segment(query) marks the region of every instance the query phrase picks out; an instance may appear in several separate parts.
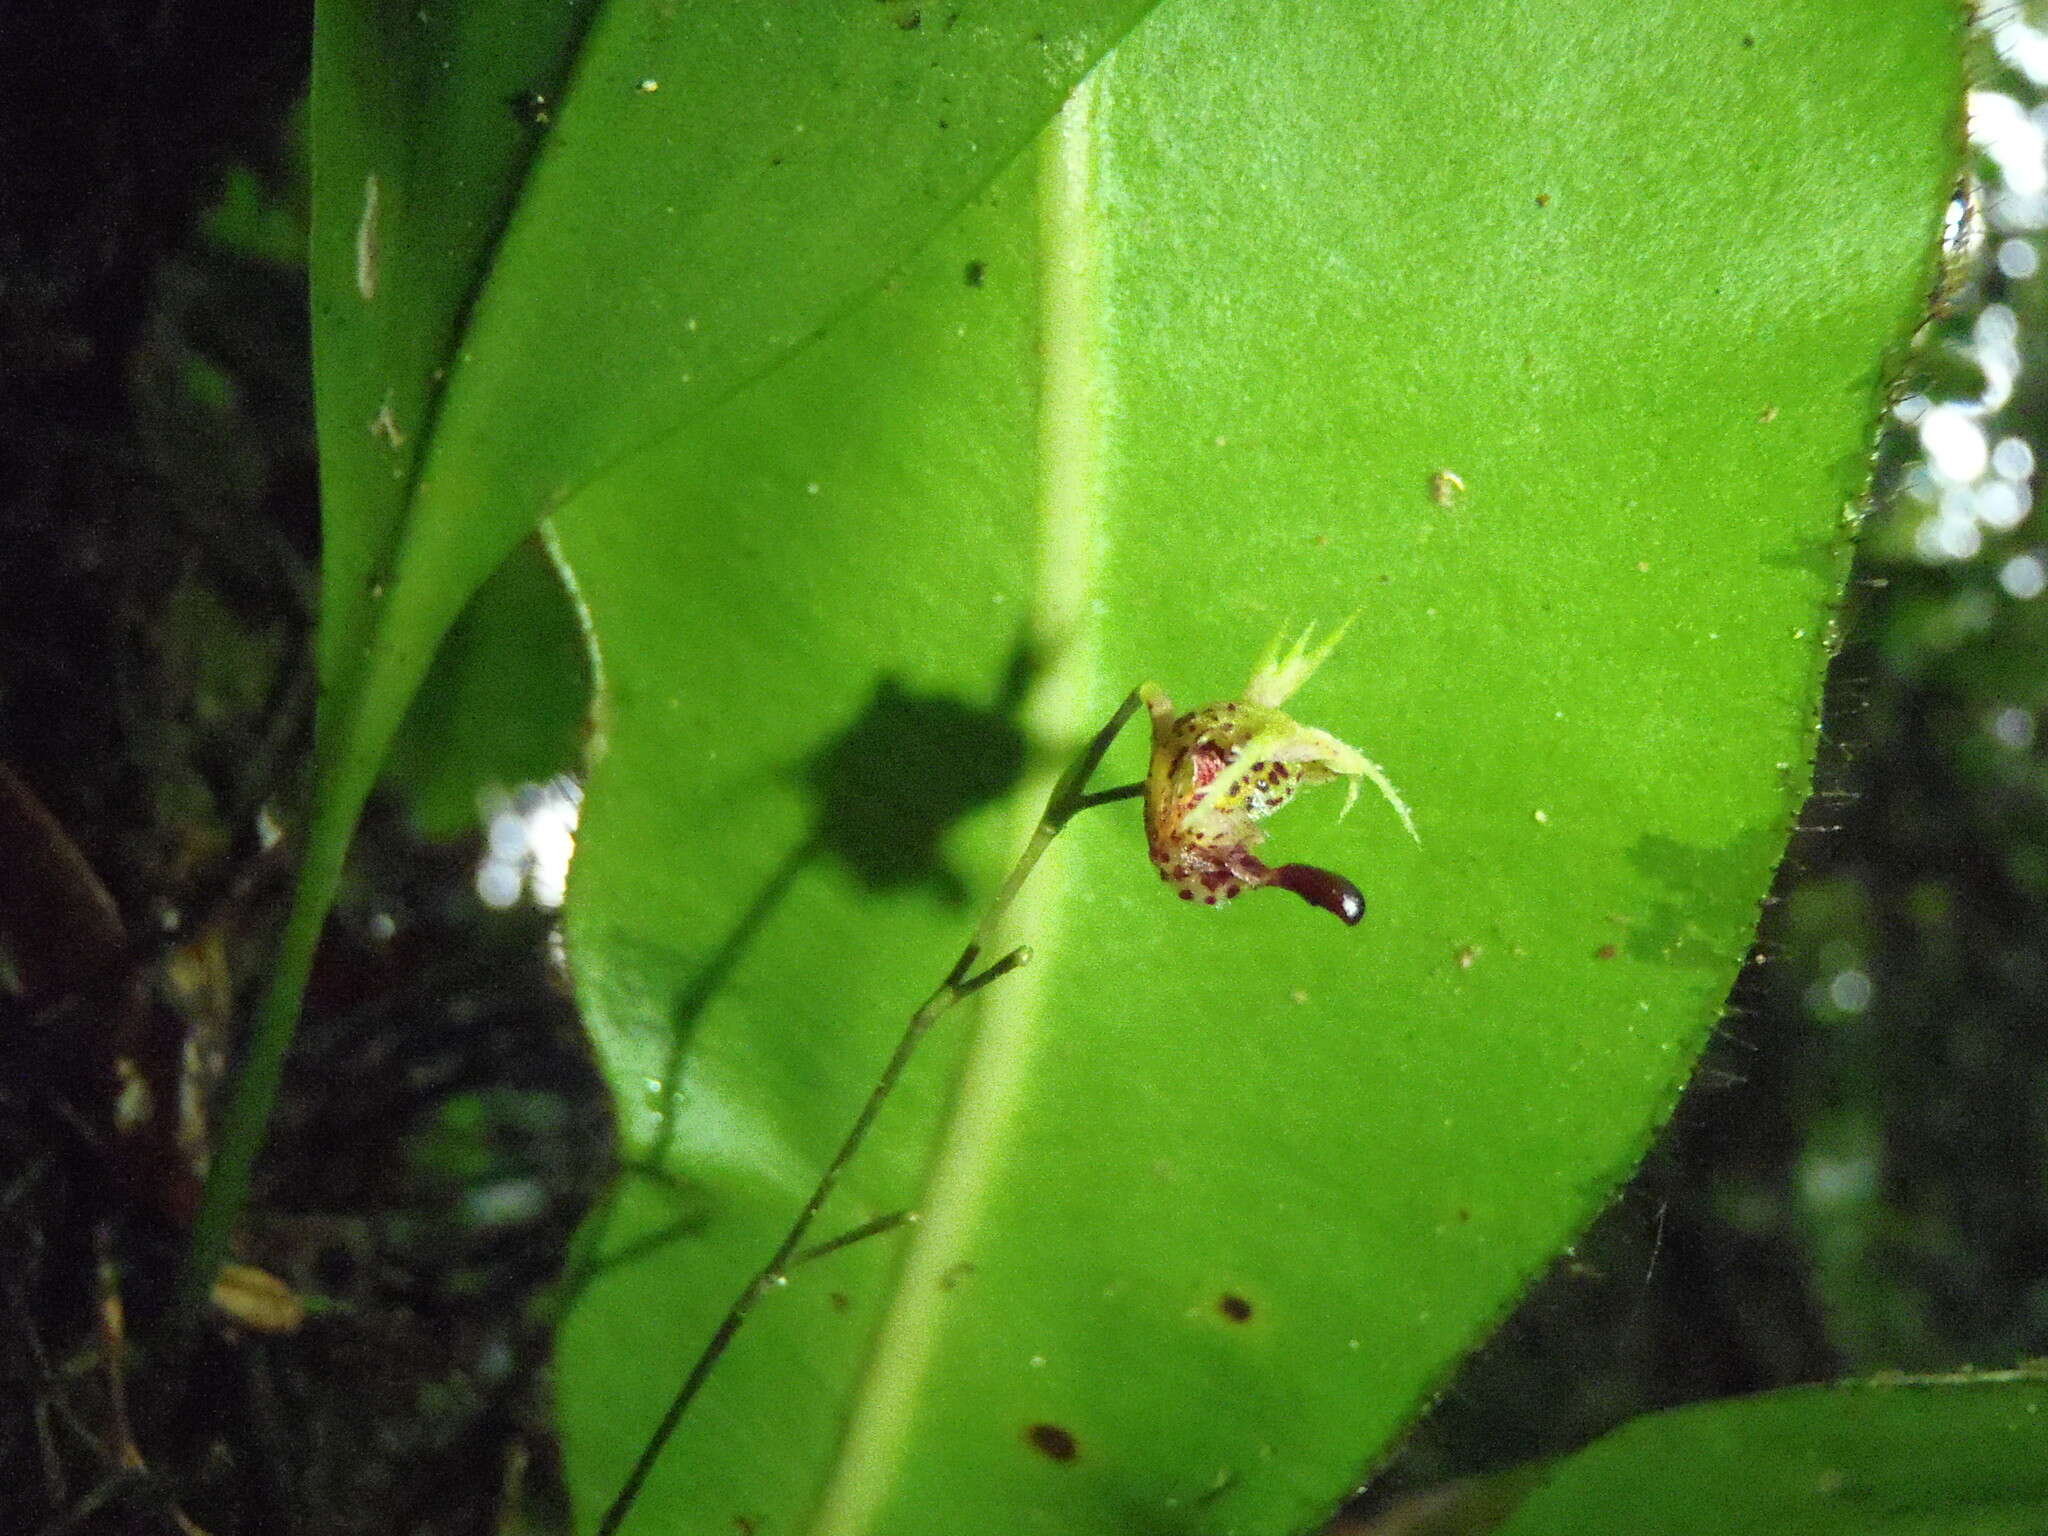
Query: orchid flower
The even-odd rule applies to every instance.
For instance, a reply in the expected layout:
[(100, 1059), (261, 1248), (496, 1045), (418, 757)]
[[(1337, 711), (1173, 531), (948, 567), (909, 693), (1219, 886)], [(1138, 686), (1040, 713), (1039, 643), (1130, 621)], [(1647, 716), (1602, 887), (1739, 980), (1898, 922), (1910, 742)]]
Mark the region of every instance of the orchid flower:
[(1261, 658), (1239, 698), (1178, 715), (1166, 693), (1149, 683), (1139, 691), (1151, 715), (1153, 747), (1145, 791), (1145, 820), (1152, 861), (1183, 899), (1217, 905), (1250, 889), (1270, 885), (1287, 889), (1353, 925), (1364, 916), (1365, 900), (1353, 882), (1331, 871), (1307, 864), (1266, 865), (1252, 852), (1268, 835), (1259, 823), (1286, 804), (1300, 788), (1348, 778), (1347, 814), (1358, 795), (1360, 778), (1371, 781), (1396, 812), (1410, 836), (1419, 840), (1409, 808), (1379, 765), (1325, 731), (1301, 725), (1280, 708), (1334, 651), (1349, 622), (1311, 651), (1311, 628), (1282, 657), (1277, 640)]

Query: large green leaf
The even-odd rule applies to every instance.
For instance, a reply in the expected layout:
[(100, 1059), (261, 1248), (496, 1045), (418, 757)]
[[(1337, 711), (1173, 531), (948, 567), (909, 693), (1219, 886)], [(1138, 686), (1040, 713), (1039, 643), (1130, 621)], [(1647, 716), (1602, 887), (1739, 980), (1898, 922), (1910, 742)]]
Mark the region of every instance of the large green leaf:
[(1616, 1536), (1651, 1531), (1667, 1536), (2027, 1536), (2048, 1529), (2048, 1382), (2037, 1371), (1804, 1388), (1691, 1407), (1638, 1419), (1557, 1465), (1546, 1482), (1499, 1530), (1499, 1536)]
[[(1374, 905), (1356, 932), (1272, 891), (1208, 912), (1168, 899), (1130, 807), (1089, 813), (1060, 839), (1014, 917), (1039, 959), (942, 1030), (832, 1204), (821, 1234), (907, 1207), (920, 1222), (814, 1261), (763, 1303), (655, 1471), (631, 1529), (699, 1533), (1283, 1532), (1314, 1522), (1632, 1165), (1713, 1024), (1807, 779), (1818, 678), (1887, 354), (1915, 325), (1957, 156), (1957, 13), (1943, 0), (1652, 3), (1616, 16), (1566, 0), (1496, 7), (1178, 0), (1136, 32), (1024, 163), (820, 346), (580, 493), (558, 526), (604, 658), (609, 746), (588, 787), (569, 948), (636, 1163), (562, 1343), (562, 1403), (579, 1508), (601, 1509), (725, 1305), (793, 1216), (912, 1007), (942, 972), (1022, 836), (1059, 761), (1147, 676), (1190, 706), (1233, 693), (1259, 646), (1291, 622), (1360, 618), (1297, 707), (1383, 762), (1417, 809), (1420, 849), (1374, 804), (1338, 825), (1331, 793), (1276, 823), (1281, 854), (1348, 868)], [(1117, 777), (1143, 770), (1135, 739), (1111, 754)]]
[(962, 1), (928, 18), (912, 6), (677, 7), (671, 0), (524, 0), (484, 7), (447, 0), (322, 0), (315, 23), (312, 274), (323, 515), (318, 781), (294, 912), (223, 1135), (187, 1274), (188, 1301), (211, 1281), (261, 1137), (312, 950), (358, 810), (440, 639), (484, 578), (548, 511), (620, 453), (655, 439), (784, 358), (903, 260), (1029, 140), (1080, 76), (1152, 0)]
[(1029, 138), (1084, 69), (1150, 1), (1045, 0), (1032, 6), (963, 4), (942, 16), (891, 6), (785, 8), (520, 3), (508, 8), (337, 0), (321, 9), (315, 97), (317, 357), (327, 505), (321, 655), (331, 700), (329, 754), (373, 760), (440, 635), (486, 573), (537, 520), (610, 460), (663, 434), (783, 357), (896, 265)]

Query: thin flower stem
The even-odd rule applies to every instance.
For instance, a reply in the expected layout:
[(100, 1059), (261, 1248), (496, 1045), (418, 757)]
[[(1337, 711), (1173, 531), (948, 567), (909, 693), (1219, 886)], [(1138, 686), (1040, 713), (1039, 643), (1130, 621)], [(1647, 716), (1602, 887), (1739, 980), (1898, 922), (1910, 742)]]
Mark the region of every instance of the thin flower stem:
[(1145, 791), (1144, 783), (1133, 783), (1084, 795), (1076, 806), (1077, 811), (1141, 796)]
[(916, 1211), (898, 1210), (873, 1219), (835, 1237), (806, 1247), (792, 1256), (789, 1267), (794, 1269), (873, 1237), (914, 1222), (917, 1218)]
[[(1083, 809), (1131, 797), (1139, 786), (1127, 786), (1091, 795), (1085, 788), (1107, 751), (1141, 703), (1134, 690), (1060, 778), (1027, 845), (983, 915), (975, 933), (943, 981), (913, 1015), (849, 1131), (774, 1253), (740, 1292), (701, 1351), (599, 1525), (596, 1536), (616, 1536), (671, 1436), (760, 1298), (787, 1283), (789, 1272), (804, 1256), (804, 1240), (848, 1164), (855, 1157), (927, 1032), (954, 1004), (1029, 961), (1031, 949), (1017, 946), (978, 972), (974, 968), (1003, 923), (1019, 891), (1054, 838)], [(834, 1241), (813, 1252), (842, 1246)]]

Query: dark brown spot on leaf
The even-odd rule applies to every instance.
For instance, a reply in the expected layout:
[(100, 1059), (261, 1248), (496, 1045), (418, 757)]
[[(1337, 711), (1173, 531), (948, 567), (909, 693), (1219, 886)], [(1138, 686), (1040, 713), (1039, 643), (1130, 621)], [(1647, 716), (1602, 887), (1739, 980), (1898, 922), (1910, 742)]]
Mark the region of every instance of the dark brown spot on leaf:
[(941, 1290), (951, 1291), (964, 1279), (975, 1273), (976, 1265), (971, 1261), (961, 1260), (950, 1266), (940, 1277), (938, 1285)]
[(1618, 953), (1618, 947), (1612, 943), (1607, 943), (1599, 947), (1595, 952), (1595, 959), (1607, 960), (1615, 958)]
[(973, 260), (966, 263), (964, 275), (966, 284), (970, 287), (978, 288), (983, 285), (986, 274), (986, 263), (980, 260)]
[(1060, 1426), (1048, 1423), (1038, 1423), (1030, 1426), (1025, 1433), (1026, 1440), (1032, 1447), (1051, 1460), (1064, 1463), (1073, 1461), (1078, 1456), (1078, 1444), (1072, 1433)]
[(1219, 1298), (1218, 1307), (1223, 1316), (1232, 1322), (1241, 1323), (1249, 1321), (1253, 1313), (1252, 1304), (1243, 1296), (1233, 1293), (1226, 1293)]

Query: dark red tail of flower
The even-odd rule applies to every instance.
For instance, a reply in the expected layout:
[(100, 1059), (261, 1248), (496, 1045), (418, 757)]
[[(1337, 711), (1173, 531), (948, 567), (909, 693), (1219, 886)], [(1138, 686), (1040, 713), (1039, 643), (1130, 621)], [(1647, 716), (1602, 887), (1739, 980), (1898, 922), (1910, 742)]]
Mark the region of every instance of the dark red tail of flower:
[(1292, 891), (1311, 904), (1330, 912), (1347, 925), (1354, 926), (1364, 917), (1366, 906), (1364, 897), (1355, 884), (1335, 872), (1311, 865), (1292, 863), (1273, 869), (1270, 883)]

